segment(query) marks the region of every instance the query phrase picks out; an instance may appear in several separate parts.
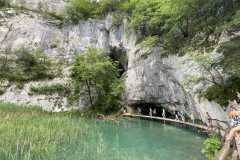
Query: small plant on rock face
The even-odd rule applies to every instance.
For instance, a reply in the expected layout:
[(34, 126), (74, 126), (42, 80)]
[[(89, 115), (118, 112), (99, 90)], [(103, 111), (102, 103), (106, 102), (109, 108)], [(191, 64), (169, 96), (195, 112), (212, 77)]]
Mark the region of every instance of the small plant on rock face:
[(50, 42), (49, 40), (49, 44), (51, 49), (56, 48), (59, 46), (60, 42), (60, 40), (55, 38), (53, 38)]
[(43, 7), (44, 5), (44, 10), (47, 12), (49, 9), (48, 3), (46, 2), (44, 2)]
[(23, 9), (24, 8), (26, 4), (26, 0), (22, 0), (20, 1), (20, 5)]
[(113, 16), (112, 23), (115, 28), (116, 28), (120, 27), (123, 23), (123, 15), (122, 15), (119, 13), (115, 13)]
[(32, 86), (30, 89), (30, 93), (33, 93), (41, 95), (49, 95), (57, 93), (60, 95), (65, 96), (69, 95), (71, 91), (69, 86), (68, 85), (60, 84), (55, 84), (53, 85), (45, 85), (37, 87)]
[(24, 83), (22, 82), (18, 82), (16, 85), (17, 88), (19, 89), (23, 89), (24, 87)]
[(40, 0), (40, 2), (38, 2), (37, 7), (40, 12), (44, 11), (43, 10), (43, 4)]
[(50, 47), (51, 49), (59, 47), (58, 46), (58, 45), (54, 43), (55, 44), (50, 44)]
[(5, 92), (6, 91), (2, 88), (0, 88), (0, 95), (4, 94)]

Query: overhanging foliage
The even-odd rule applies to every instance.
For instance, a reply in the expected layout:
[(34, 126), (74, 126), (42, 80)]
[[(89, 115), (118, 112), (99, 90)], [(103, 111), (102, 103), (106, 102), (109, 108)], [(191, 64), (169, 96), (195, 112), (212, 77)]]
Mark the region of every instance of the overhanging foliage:
[[(94, 49), (89, 47), (86, 53), (76, 56), (76, 61), (71, 70), (71, 77), (74, 83), (75, 87), (75, 95), (79, 95), (79, 89), (83, 86), (87, 87), (86, 92), (87, 90), (88, 95), (92, 108), (97, 109), (104, 112), (111, 112), (115, 110), (117, 106), (117, 100), (123, 91), (125, 87), (123, 80), (119, 78), (120, 76), (120, 70), (118, 67), (118, 63), (111, 60), (109, 56), (106, 56), (106, 53), (101, 50)], [(80, 96), (74, 96), (77, 98)]]

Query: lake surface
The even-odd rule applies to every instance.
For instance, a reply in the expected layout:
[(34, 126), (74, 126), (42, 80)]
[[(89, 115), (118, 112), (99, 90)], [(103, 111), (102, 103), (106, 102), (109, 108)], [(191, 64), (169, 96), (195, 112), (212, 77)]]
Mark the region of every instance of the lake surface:
[[(76, 142), (76, 145), (71, 150), (64, 153), (64, 156), (61, 152), (55, 157), (58, 159), (69, 159), (75, 160), (80, 159), (89, 160), (93, 159), (116, 160), (206, 160), (205, 156), (201, 153), (201, 149), (205, 147), (203, 143), (207, 137), (199, 134), (195, 132), (178, 127), (173, 126), (157, 121), (140, 119), (122, 120), (117, 124), (111, 121), (99, 120), (94, 119), (92, 120), (86, 119), (87, 126), (88, 124), (91, 129), (91, 124), (93, 128), (99, 127), (97, 133), (92, 133), (99, 136), (90, 136), (86, 144), (83, 145), (86, 147), (78, 146)], [(83, 137), (79, 137), (79, 141), (80, 139)]]

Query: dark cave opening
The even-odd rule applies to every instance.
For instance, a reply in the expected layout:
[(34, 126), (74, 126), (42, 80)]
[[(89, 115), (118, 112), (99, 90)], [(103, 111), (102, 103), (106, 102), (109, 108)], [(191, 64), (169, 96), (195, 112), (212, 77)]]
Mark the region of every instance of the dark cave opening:
[[(125, 70), (122, 64), (119, 62), (118, 67), (120, 69), (120, 73), (119, 71), (120, 74), (120, 78), (122, 76), (125, 71)], [(111, 56), (110, 57), (113, 59)]]
[(118, 67), (119, 67), (120, 70), (121, 68), (120, 75), (121, 77), (124, 73), (125, 72), (128, 70), (128, 61), (127, 54), (124, 48), (120, 47), (112, 47), (111, 49), (110, 47), (110, 51), (109, 55), (113, 61), (118, 61), (119, 63)]
[[(153, 111), (156, 107), (157, 115), (155, 116), (160, 117), (162, 117), (163, 108), (164, 107), (158, 104), (150, 103), (142, 103), (140, 104), (136, 104), (132, 105), (135, 111), (138, 112), (137, 110), (138, 106), (140, 109), (141, 107), (142, 115), (149, 115), (149, 108), (152, 108)], [(165, 112), (166, 118), (175, 118), (175, 116), (170, 112), (168, 112), (165, 108)]]

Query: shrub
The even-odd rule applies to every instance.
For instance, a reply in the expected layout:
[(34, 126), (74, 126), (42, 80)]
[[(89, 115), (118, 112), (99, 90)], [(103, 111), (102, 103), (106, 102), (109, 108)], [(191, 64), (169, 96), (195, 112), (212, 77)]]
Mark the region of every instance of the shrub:
[(44, 11), (43, 10), (43, 4), (40, 0), (40, 2), (38, 2), (37, 7), (40, 12)]
[(59, 69), (59, 67), (55, 69), (54, 67), (55, 65), (51, 59), (46, 56), (42, 53), (37, 53), (31, 52), (26, 49), (23, 48), (14, 52), (12, 51), (8, 51), (11, 53), (5, 53), (5, 55), (1, 56), (0, 57), (0, 78), (7, 79), (11, 82), (12, 81), (18, 82), (21, 83), (28, 81), (35, 80), (48, 79), (52, 79), (56, 76), (58, 72), (54, 71)]
[(16, 85), (17, 88), (19, 89), (23, 89), (24, 87), (24, 83), (20, 82), (19, 81)]
[(121, 26), (123, 22), (123, 15), (122, 15), (119, 13), (115, 13), (113, 16), (112, 23), (115, 28), (117, 28)]
[(69, 17), (73, 22), (77, 22), (80, 20), (86, 20), (89, 18), (101, 18), (105, 16), (109, 13), (112, 12), (118, 11), (122, 12), (131, 13), (133, 9), (135, 9), (137, 2), (137, 0), (112, 0), (90, 1), (92, 0), (72, 0), (71, 3), (71, 5), (67, 7), (67, 13)]
[(33, 85), (30, 89), (30, 93), (46, 95), (50, 95), (56, 93), (57, 93), (62, 96), (65, 96), (70, 94), (71, 90), (69, 86), (67, 85), (59, 84), (56, 84), (52, 85), (45, 85), (38, 87), (34, 87)]
[(86, 20), (88, 18), (92, 17), (93, 13), (95, 9), (94, 6), (94, 2), (96, 1), (91, 2), (90, 0), (72, 0), (71, 3), (71, 5), (66, 8), (69, 18), (74, 22), (78, 22), (80, 20)]
[(156, 46), (159, 42), (159, 37), (157, 36), (150, 36), (148, 37), (138, 45), (141, 47), (154, 46)]
[(20, 5), (21, 7), (25, 7), (26, 3), (26, 0), (20, 0)]
[(5, 92), (6, 91), (2, 88), (0, 88), (0, 95), (4, 94)]
[(54, 11), (51, 11), (46, 13), (53, 18), (53, 19), (63, 21), (65, 20), (65, 16), (62, 14), (58, 14)]
[(9, 0), (0, 0), (0, 9), (2, 7), (9, 6), (10, 5)]
[(50, 47), (51, 49), (59, 47), (58, 46), (58, 44), (54, 43), (49, 45), (51, 46)]
[(207, 158), (211, 160), (213, 159), (216, 154), (217, 154), (220, 149), (219, 142), (220, 144), (220, 142), (219, 138), (218, 138), (216, 133), (213, 132), (211, 136), (204, 141), (205, 148), (202, 149), (202, 153), (205, 153)]

